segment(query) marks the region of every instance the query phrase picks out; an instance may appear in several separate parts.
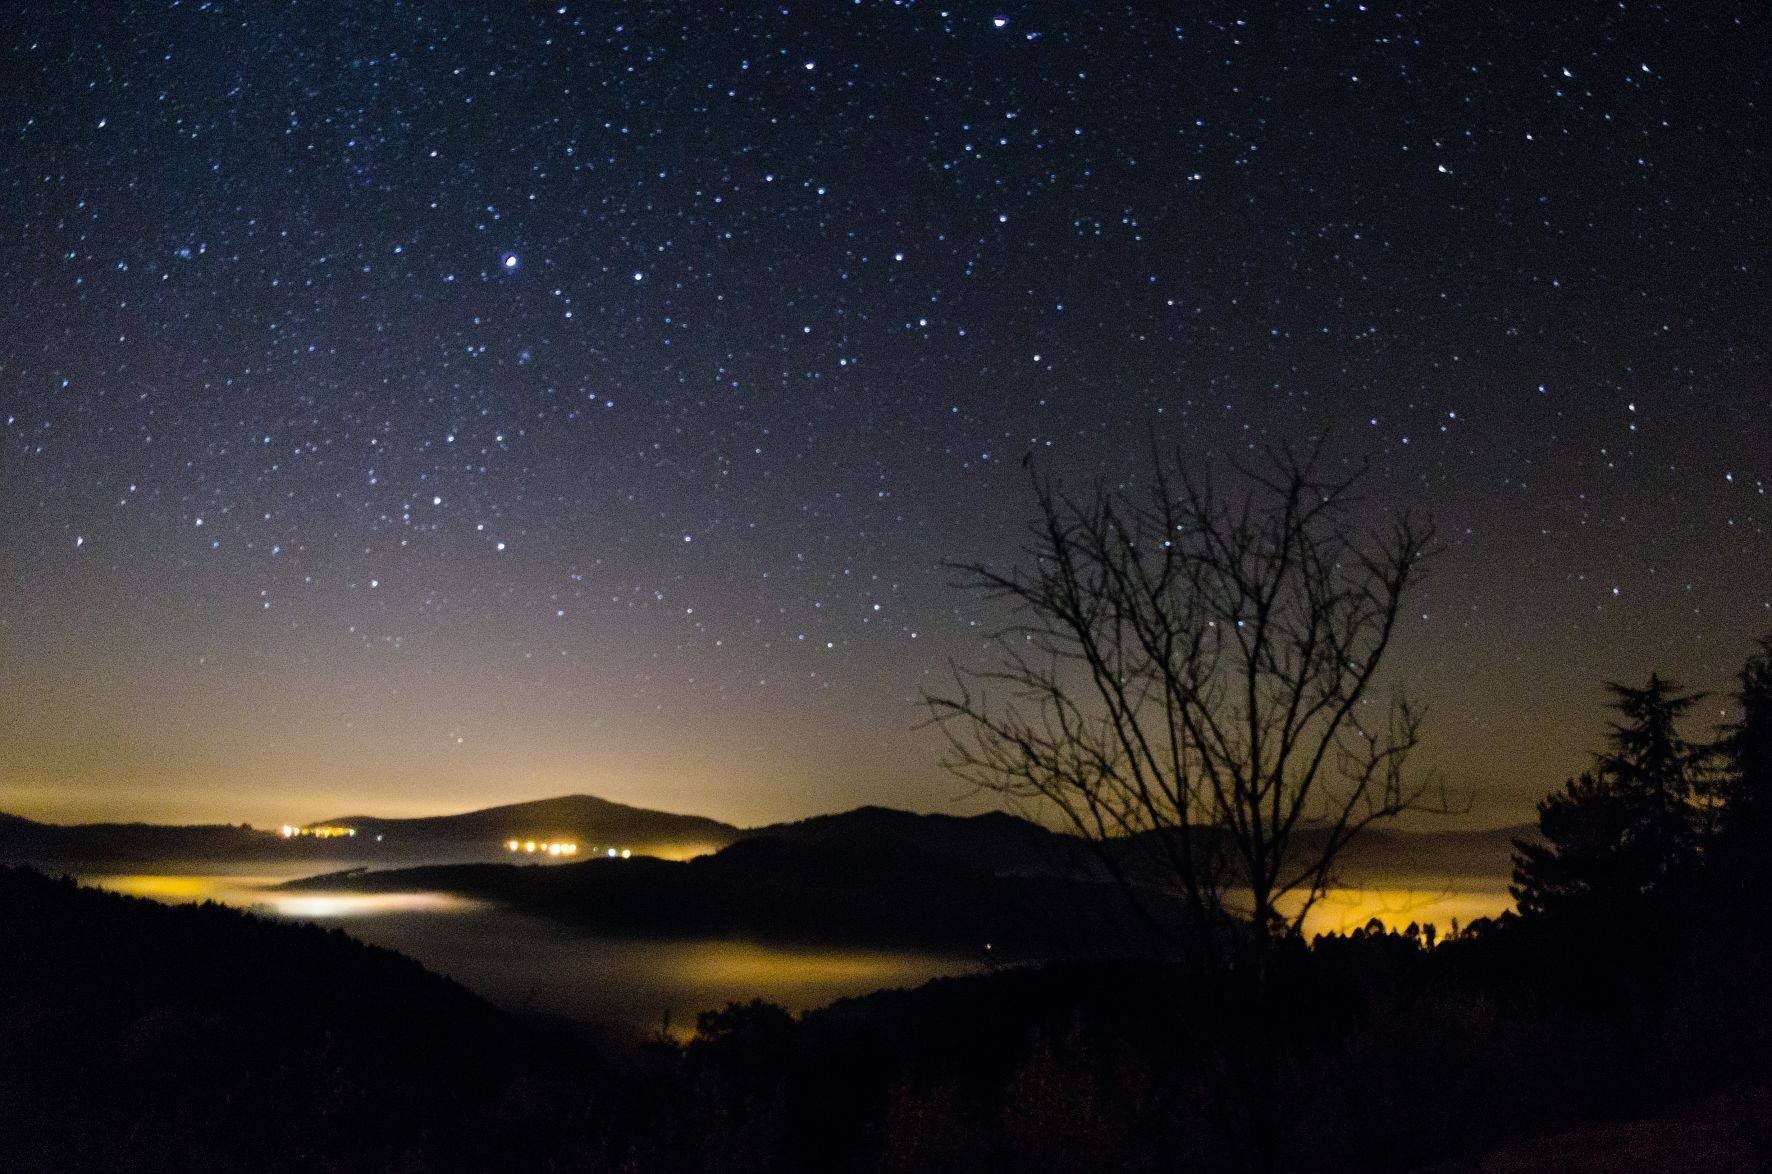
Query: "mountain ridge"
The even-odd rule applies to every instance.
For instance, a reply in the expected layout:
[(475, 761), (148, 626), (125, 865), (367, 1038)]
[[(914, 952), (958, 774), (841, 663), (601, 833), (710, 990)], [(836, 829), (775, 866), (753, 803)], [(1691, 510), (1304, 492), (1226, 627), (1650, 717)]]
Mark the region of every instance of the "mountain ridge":
[(444, 815), (392, 818), (362, 815), (326, 821), (331, 825), (354, 827), (361, 837), (382, 837), (382, 845), (392, 841), (397, 852), (401, 843), (415, 837), (436, 843), (474, 845), (481, 855), (497, 856), (510, 840), (568, 841), (584, 849), (613, 847), (641, 854), (680, 858), (722, 848), (740, 836), (739, 828), (708, 817), (647, 809), (580, 792)]
[[(578, 845), (578, 855), (613, 850), (680, 860), (716, 852), (742, 841), (764, 838), (816, 845), (860, 830), (900, 846), (966, 860), (996, 874), (1066, 875), (1097, 879), (1103, 875), (1097, 845), (1002, 810), (970, 815), (914, 812), (875, 804), (747, 828), (702, 816), (644, 808), (581, 792), (441, 815), (409, 817), (343, 816), (311, 826), (355, 827), (358, 835), (322, 841), (239, 824), (157, 824), (141, 822), (54, 824), (0, 812), (0, 860), (120, 863), (158, 861), (291, 860), (392, 866), (506, 860), (510, 840), (564, 840)], [(1344, 852), (1341, 871), (1351, 878), (1508, 875), (1512, 840), (1536, 836), (1532, 825), (1477, 830), (1419, 831), (1390, 828), (1370, 829)], [(1308, 846), (1311, 829), (1300, 829)]]

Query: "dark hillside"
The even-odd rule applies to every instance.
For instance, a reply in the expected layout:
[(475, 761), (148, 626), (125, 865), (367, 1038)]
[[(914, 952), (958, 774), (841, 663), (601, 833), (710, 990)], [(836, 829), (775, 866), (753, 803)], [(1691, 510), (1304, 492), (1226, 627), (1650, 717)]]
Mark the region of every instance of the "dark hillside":
[(493, 1168), (565, 1160), (594, 1165), (598, 1158), (592, 1059), (575, 1048), (543, 1036), (409, 959), (312, 926), (272, 922), (217, 905), (169, 907), (78, 886), (25, 869), (0, 869), (0, 1146), (0, 1167), (8, 1170)]
[(740, 834), (737, 828), (713, 819), (635, 807), (589, 795), (577, 794), (482, 809), (458, 814), (399, 819), (349, 815), (324, 822), (358, 828), (360, 840), (381, 836), (380, 847), (385, 854), (400, 855), (418, 851), (460, 859), (501, 855), (507, 839), (573, 840), (586, 850), (613, 846), (641, 853), (679, 858), (714, 851), (732, 842)]
[(110, 823), (63, 825), (39, 822), (0, 812), (0, 862), (108, 862), (118, 864), (135, 864), (172, 859), (198, 862), (254, 858), (281, 848), (278, 836), (244, 826), (224, 825), (164, 825), (137, 823)]
[(638, 858), (555, 865), (469, 865), (338, 874), (291, 882), (288, 888), (363, 891), (440, 890), (493, 901), (615, 932), (647, 936), (709, 936), (902, 947), (1004, 958), (1143, 952), (1149, 948), (1149, 936), (1129, 912), (1123, 893), (1114, 885), (1047, 876), (999, 875), (966, 859), (930, 852), (896, 838), (851, 828), (808, 843), (763, 836), (747, 838), (713, 855), (681, 863)]
[(1088, 846), (1074, 837), (1054, 832), (1030, 821), (1000, 811), (966, 817), (938, 814), (919, 814), (891, 808), (868, 806), (849, 811), (753, 829), (744, 835), (817, 845), (861, 834), (919, 852), (951, 857), (996, 874), (1094, 875), (1103, 872)]

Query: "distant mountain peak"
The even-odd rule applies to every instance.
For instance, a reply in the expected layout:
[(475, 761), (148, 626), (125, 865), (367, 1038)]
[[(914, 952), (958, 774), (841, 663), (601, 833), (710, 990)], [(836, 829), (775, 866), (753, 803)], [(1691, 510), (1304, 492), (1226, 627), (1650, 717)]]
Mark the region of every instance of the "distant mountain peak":
[(502, 859), (512, 841), (571, 843), (573, 852), (614, 851), (681, 859), (716, 851), (741, 837), (737, 827), (706, 817), (653, 810), (585, 794), (568, 794), (493, 806), (446, 815), (393, 818), (359, 815), (327, 821), (329, 825), (355, 828), (357, 841), (373, 840), (384, 853), (410, 858), (428, 850), (433, 859)]
[(693, 821), (700, 824), (737, 830), (731, 825), (703, 816), (658, 810), (616, 801), (586, 793), (560, 795), (493, 805), (450, 814), (403, 817), (390, 817), (362, 814), (321, 821), (328, 824), (351, 825), (413, 825), (446, 821), (478, 821), (511, 817), (523, 818), (545, 815), (619, 814), (666, 820)]

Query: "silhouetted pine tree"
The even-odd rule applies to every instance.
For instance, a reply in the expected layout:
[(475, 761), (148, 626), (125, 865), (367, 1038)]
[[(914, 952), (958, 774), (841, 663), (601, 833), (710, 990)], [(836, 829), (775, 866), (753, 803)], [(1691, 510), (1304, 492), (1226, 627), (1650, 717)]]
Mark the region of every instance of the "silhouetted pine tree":
[(1740, 720), (1725, 727), (1719, 749), (1724, 760), (1719, 855), (1732, 883), (1755, 882), (1759, 890), (1772, 885), (1772, 633), (1760, 639), (1758, 647), (1738, 675), (1737, 703), (1741, 711)]
[(1686, 741), (1678, 732), (1679, 722), (1703, 695), (1681, 693), (1678, 684), (1652, 674), (1644, 688), (1608, 684), (1619, 719), (1612, 726), (1608, 750), (1596, 756), (1596, 766), (1539, 803), (1539, 824), (1544, 843), (1516, 842), (1512, 891), (1523, 915), (1578, 915), (1604, 919), (1633, 914), (1674, 895), (1694, 873), (1701, 850), (1701, 824), (1706, 810), (1700, 799), (1712, 747)]

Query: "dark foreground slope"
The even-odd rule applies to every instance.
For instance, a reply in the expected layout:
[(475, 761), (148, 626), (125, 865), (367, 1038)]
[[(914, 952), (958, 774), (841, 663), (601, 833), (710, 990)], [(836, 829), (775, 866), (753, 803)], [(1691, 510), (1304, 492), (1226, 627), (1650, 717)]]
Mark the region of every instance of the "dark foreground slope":
[(0, 1170), (556, 1169), (756, 1172), (786, 1170), (1232, 1171), (1251, 1167), (1250, 1137), (1265, 1138), (1265, 1166), (1280, 1171), (1401, 1171), (1594, 1119), (1649, 1118), (1606, 1170), (1670, 1169), (1636, 1160), (1651, 1146), (1670, 1151), (1670, 1106), (1722, 1092), (1730, 1097), (1706, 1144), (1685, 1153), (1720, 1169), (1765, 1169), (1772, 1158), (1763, 1111), (1767, 1048), (1762, 997), (1763, 949), (1729, 938), (1572, 941), (1529, 925), (1488, 923), (1430, 949), (1419, 936), (1367, 935), (1290, 944), (1271, 955), (1259, 990), (1238, 974), (1156, 963), (1096, 962), (1013, 968), (845, 1001), (797, 1019), (760, 1003), (706, 1015), (688, 1049), (660, 1043), (622, 1053), (619, 1069), (498, 1011), (404, 958), (310, 927), (271, 922), (215, 906), (168, 908), (10, 869), (0, 876)]
[[(1772, 1120), (1766, 1117), (1763, 1001), (1689, 981), (1699, 953), (1638, 942), (1597, 962), (1590, 948), (1487, 921), (1480, 930), (1430, 949), (1421, 938), (1388, 933), (1290, 943), (1267, 958), (1267, 979), (1160, 963), (1089, 962), (1008, 968), (840, 1002), (797, 1018), (755, 1003), (703, 1018), (701, 1038), (672, 1063), (663, 1117), (681, 1128), (649, 1130), (647, 1144), (677, 1144), (675, 1161), (690, 1168), (1064, 1172), (1400, 1172), (1490, 1151), (1525, 1155), (1505, 1165), (1470, 1156), (1445, 1170), (1561, 1170), (1643, 1174), (1680, 1170), (1772, 1171)], [(1509, 1144), (1596, 1120), (1615, 1123), (1603, 1135), (1629, 1141), (1581, 1154), (1560, 1143)], [(1692, 1119), (1694, 1102), (1722, 1092), (1727, 1100)]]
[(1114, 885), (1050, 876), (1000, 874), (962, 858), (926, 851), (900, 839), (858, 830), (801, 843), (765, 835), (743, 840), (715, 854), (681, 863), (639, 858), (556, 865), (465, 865), (330, 875), (290, 883), (289, 888), (360, 891), (440, 891), (489, 900), (613, 933), (667, 937), (731, 937), (799, 943), (831, 943), (909, 948), (999, 958), (1044, 957), (1148, 952), (1150, 933), (1129, 910), (1123, 893)]
[(551, 1041), (409, 959), (312, 926), (271, 922), (218, 905), (169, 907), (86, 888), (26, 870), (0, 869), (0, 1170), (508, 1168), (539, 1163), (600, 1164), (597, 1080), (588, 1057), (569, 1044)]

